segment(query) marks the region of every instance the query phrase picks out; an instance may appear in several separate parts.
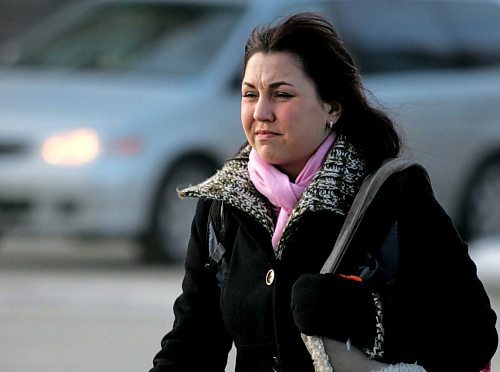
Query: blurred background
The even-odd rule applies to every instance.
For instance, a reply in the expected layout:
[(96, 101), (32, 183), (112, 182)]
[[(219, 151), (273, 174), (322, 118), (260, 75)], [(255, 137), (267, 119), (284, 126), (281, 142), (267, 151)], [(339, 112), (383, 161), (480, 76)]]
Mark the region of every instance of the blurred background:
[[(0, 0), (0, 330), (0, 371), (148, 371), (161, 338), (173, 323), (172, 303), (180, 291), (182, 263), (195, 203), (177, 198), (175, 190), (207, 178), (244, 142), (239, 120), (240, 84), (243, 45), (252, 27), (299, 10), (318, 11), (330, 17), (358, 63), (370, 98), (397, 122), (406, 141), (405, 156), (426, 165), (437, 197), (467, 242), (496, 311), (500, 308), (500, 0), (279, 0), (271, 1), (65, 0)], [(492, 370), (500, 372), (500, 357), (495, 357)], [(228, 371), (235, 361), (232, 353)]]

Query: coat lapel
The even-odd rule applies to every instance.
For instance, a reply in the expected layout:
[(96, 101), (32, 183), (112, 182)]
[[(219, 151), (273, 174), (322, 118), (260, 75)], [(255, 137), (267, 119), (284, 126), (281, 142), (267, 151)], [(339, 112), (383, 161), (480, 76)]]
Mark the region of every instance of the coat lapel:
[[(287, 241), (293, 233), (294, 228), (304, 213), (310, 211), (327, 211), (339, 215), (345, 215), (349, 209), (355, 194), (359, 188), (366, 173), (366, 165), (358, 150), (342, 136), (340, 135), (326, 157), (323, 166), (316, 175), (291, 214), (280, 241), (276, 254), (277, 258), (281, 257)], [(180, 197), (193, 197), (220, 200), (250, 215), (266, 228), (270, 239), (274, 230), (273, 213), (271, 204), (264, 196), (257, 191), (250, 179), (247, 165), (251, 148), (248, 144), (234, 158), (227, 161), (224, 166), (211, 177), (200, 184), (183, 189), (178, 192)]]

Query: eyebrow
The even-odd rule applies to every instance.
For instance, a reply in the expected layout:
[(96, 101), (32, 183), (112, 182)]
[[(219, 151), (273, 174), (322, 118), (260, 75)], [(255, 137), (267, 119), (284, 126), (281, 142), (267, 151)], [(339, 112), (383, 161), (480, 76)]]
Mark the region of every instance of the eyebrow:
[[(293, 84), (288, 83), (284, 81), (276, 81), (278, 82), (274, 82), (269, 85), (269, 88), (276, 88), (283, 85), (290, 86), (294, 87), (293, 86)], [(247, 86), (251, 88), (255, 89), (255, 86), (252, 84), (244, 81), (242, 85)]]

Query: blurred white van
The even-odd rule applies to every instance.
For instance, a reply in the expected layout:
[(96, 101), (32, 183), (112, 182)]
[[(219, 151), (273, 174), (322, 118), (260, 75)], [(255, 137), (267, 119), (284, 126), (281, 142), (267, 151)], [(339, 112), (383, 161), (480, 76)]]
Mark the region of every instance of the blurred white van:
[(429, 170), (437, 197), (467, 238), (500, 232), (500, 48), (500, 7), (498, 1), (476, 0), (274, 0), (224, 1), (98, 0), (79, 3), (61, 11), (18, 40), (7, 41), (0, 50), (0, 227), (4, 234), (34, 234), (105, 238), (126, 237), (140, 241), (145, 257), (178, 262), (184, 255), (194, 206), (192, 201), (179, 201), (174, 190), (207, 177), (244, 142), (239, 116), (243, 45), (253, 27), (303, 9), (322, 13), (331, 19), (361, 68), (366, 88), (399, 125), (406, 136), (406, 155), (424, 164)]

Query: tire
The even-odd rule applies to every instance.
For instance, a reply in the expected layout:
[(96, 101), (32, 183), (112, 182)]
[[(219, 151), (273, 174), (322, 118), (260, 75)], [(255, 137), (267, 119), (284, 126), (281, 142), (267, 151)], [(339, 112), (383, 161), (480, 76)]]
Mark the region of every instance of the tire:
[(192, 157), (178, 161), (170, 170), (158, 190), (153, 208), (149, 230), (146, 234), (142, 244), (143, 262), (156, 262), (172, 264), (179, 264), (184, 261), (191, 229), (191, 222), (193, 218), (197, 201), (196, 199), (179, 199), (176, 190), (190, 185), (197, 184), (212, 175), (216, 168), (215, 163), (206, 158), (200, 157)]
[(462, 231), (465, 238), (470, 241), (474, 239), (495, 236), (500, 237), (500, 155), (491, 158), (482, 165), (475, 174), (471, 182), (466, 195), (463, 211), (462, 226)]

